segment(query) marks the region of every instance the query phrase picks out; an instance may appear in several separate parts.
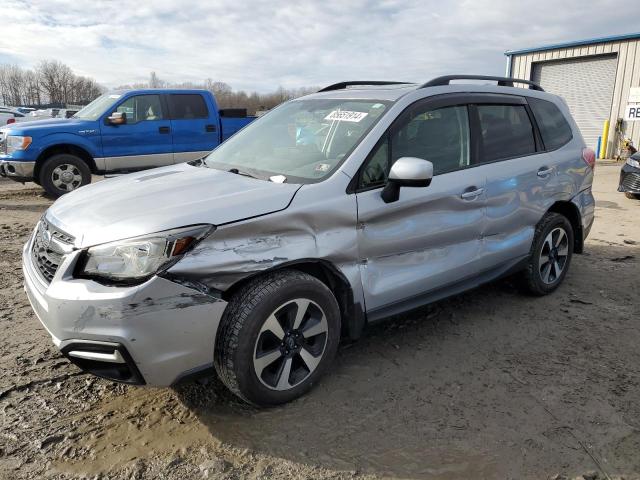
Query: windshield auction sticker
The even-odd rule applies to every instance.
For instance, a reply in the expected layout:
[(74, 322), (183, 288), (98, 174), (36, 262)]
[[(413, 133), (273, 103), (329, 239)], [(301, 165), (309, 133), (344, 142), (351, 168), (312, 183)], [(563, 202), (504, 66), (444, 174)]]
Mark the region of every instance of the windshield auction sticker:
[(364, 112), (350, 111), (345, 111), (337, 110), (332, 112), (324, 118), (325, 120), (338, 121), (355, 122), (359, 122), (369, 114)]

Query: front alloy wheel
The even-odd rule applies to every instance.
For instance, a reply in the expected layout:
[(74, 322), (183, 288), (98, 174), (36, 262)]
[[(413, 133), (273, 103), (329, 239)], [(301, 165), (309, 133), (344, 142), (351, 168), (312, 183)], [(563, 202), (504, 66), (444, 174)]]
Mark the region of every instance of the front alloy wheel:
[(74, 165), (65, 163), (57, 166), (53, 170), (51, 176), (51, 181), (54, 186), (61, 191), (69, 192), (79, 187), (82, 183), (82, 175), (79, 169)]
[(314, 372), (321, 361), (327, 341), (328, 326), (325, 314), (319, 306), (308, 299), (298, 298), (278, 307), (265, 321), (256, 340), (253, 361), (256, 374), (262, 383), (268, 388), (276, 390), (288, 390), (297, 386)]
[(329, 367), (337, 351), (341, 328), (340, 309), (332, 292), (322, 281), (304, 272), (293, 270), (280, 270), (265, 274), (252, 280), (234, 294), (226, 308), (218, 329), (214, 354), (214, 364), (219, 377), (230, 390), (245, 401), (258, 405), (274, 405), (284, 403), (299, 397), (311, 388)]
[(91, 170), (84, 160), (72, 154), (64, 153), (51, 156), (47, 159), (39, 170), (38, 181), (49, 195), (55, 198), (75, 190), (82, 186), (91, 183)]

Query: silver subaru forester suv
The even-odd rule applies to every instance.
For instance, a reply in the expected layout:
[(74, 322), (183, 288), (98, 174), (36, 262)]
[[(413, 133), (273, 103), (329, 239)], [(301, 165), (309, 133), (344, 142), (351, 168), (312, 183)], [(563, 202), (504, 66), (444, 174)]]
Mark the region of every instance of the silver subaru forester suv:
[[(166, 386), (213, 367), (227, 387), (244, 400), (261, 406), (290, 401), (307, 391), (329, 368), (342, 336), (357, 338), (367, 324), (458, 293), (505, 275), (521, 272), (524, 285), (537, 296), (555, 291), (567, 273), (573, 253), (580, 253), (594, 218), (594, 199), (591, 190), (595, 157), (585, 143), (563, 100), (528, 81), (497, 77), (446, 76), (421, 85), (396, 82), (343, 82), (280, 106), (242, 130), (203, 159), (110, 179), (79, 189), (55, 201), (37, 225), (23, 252), (24, 285), (33, 309), (64, 355), (85, 371), (120, 382)], [(493, 81), (498, 85), (452, 82), (462, 79)]]

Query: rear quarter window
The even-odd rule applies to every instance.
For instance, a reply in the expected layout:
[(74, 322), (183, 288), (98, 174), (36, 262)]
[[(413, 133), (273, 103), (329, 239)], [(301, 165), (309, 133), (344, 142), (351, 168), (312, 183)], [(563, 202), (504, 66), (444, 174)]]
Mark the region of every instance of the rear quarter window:
[(208, 118), (209, 114), (206, 104), (202, 95), (196, 94), (170, 94), (168, 97), (169, 107), (171, 114), (171, 118), (174, 120)]
[(530, 97), (527, 99), (535, 118), (546, 150), (554, 150), (568, 143), (574, 137), (571, 128), (563, 114), (555, 104), (545, 100)]

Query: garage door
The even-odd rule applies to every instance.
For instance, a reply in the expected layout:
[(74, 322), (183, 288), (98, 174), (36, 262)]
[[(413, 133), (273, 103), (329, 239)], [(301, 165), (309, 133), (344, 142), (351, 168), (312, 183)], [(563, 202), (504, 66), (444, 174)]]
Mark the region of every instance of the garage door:
[(539, 63), (533, 63), (532, 74), (533, 81), (539, 83), (545, 90), (563, 97), (569, 105), (572, 114), (581, 131), (587, 145), (596, 150), (598, 137), (602, 134), (603, 124), (610, 115), (616, 73), (617, 61), (616, 55), (605, 56)]

